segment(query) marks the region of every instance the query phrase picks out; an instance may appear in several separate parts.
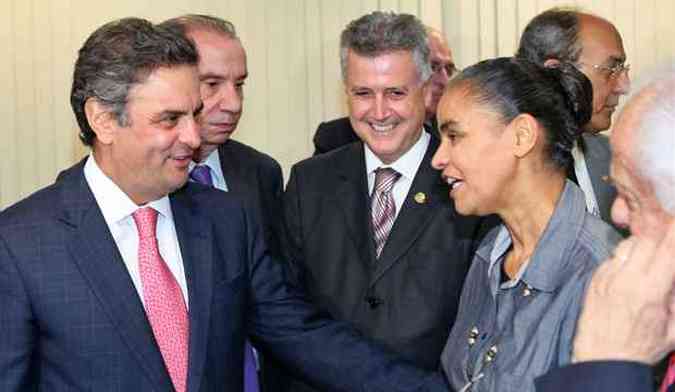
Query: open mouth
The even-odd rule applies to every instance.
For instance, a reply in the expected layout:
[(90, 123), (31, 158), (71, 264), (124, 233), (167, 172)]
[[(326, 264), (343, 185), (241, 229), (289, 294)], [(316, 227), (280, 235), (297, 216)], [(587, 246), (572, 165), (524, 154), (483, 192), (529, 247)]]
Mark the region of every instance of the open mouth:
[(457, 178), (451, 177), (450, 178), (449, 176), (445, 178), (446, 183), (449, 185), (451, 192), (458, 188), (459, 187), (463, 184), (463, 181)]

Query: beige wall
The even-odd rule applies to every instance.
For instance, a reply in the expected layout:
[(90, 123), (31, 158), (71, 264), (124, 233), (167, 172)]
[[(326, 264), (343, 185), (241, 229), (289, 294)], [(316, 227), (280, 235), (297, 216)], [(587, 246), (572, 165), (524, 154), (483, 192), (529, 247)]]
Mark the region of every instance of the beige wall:
[(523, 27), (533, 15), (554, 5), (565, 4), (578, 5), (613, 20), (623, 36), (633, 76), (655, 64), (671, 58), (675, 52), (674, 34), (675, 2), (667, 0), (592, 0), (571, 2), (536, 0), (164, 0), (122, 0), (103, 2), (76, 0), (0, 0), (0, 47), (5, 51), (0, 66), (0, 117), (5, 121), (0, 133), (0, 209), (51, 182), (59, 171), (80, 159), (86, 152), (78, 142), (75, 122), (68, 103), (72, 66), (77, 50), (87, 35), (102, 23), (124, 16), (141, 16), (157, 22), (184, 13), (209, 13), (231, 20), (237, 27), (248, 54), (250, 78), (247, 82), (245, 110), (236, 138), (274, 156), (282, 165), (286, 173), (293, 163), (311, 154), (311, 136), (318, 123), (344, 114), (337, 47), (339, 32), (348, 21), (366, 12), (377, 9), (389, 9), (416, 14), (427, 24), (444, 29), (461, 67), (485, 58), (512, 54)]

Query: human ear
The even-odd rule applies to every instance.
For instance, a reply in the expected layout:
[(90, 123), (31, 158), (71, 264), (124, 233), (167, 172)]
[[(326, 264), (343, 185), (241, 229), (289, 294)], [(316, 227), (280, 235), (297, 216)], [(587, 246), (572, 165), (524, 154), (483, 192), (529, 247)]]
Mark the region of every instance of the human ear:
[(117, 120), (107, 107), (106, 107), (98, 100), (94, 98), (90, 98), (85, 103), (84, 107), (86, 117), (90, 127), (96, 135), (97, 141), (103, 144), (109, 144), (112, 142), (115, 131), (118, 127)]

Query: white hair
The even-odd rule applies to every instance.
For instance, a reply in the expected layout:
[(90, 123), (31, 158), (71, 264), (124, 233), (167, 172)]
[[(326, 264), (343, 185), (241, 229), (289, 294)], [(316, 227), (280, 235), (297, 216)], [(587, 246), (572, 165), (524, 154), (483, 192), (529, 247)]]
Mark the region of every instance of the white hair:
[(649, 102), (645, 109), (641, 112), (638, 123), (637, 135), (640, 135), (636, 147), (637, 158), (636, 162), (641, 173), (649, 182), (652, 186), (656, 197), (664, 210), (675, 215), (675, 61), (663, 71), (657, 72), (644, 87), (636, 90), (637, 95), (649, 88)]

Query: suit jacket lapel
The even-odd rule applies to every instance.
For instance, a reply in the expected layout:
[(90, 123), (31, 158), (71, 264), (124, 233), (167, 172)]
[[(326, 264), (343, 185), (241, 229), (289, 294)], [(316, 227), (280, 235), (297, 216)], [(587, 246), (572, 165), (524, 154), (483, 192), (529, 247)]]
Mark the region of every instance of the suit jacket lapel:
[(367, 192), (368, 188), (365, 167), (365, 158), (362, 143), (354, 143), (348, 149), (348, 153), (344, 154), (343, 159), (337, 169), (336, 194), (337, 199), (341, 205), (348, 232), (352, 238), (363, 261), (371, 265), (375, 259), (375, 253), (370, 216), (370, 199)]
[(612, 185), (607, 180), (609, 173), (610, 154), (609, 146), (602, 143), (607, 139), (600, 139), (601, 136), (595, 136), (583, 135), (583, 139), (585, 146), (584, 152), (586, 163), (593, 188), (599, 207), (602, 219), (611, 223), (610, 211), (616, 192)]
[(244, 168), (233, 154), (235, 150), (231, 148), (232, 143), (229, 141), (219, 147), (218, 150), (219, 157), (224, 178), (229, 192), (239, 195), (248, 195), (253, 194), (245, 190), (249, 186), (247, 182), (248, 177), (245, 172)]
[(188, 190), (184, 189), (171, 196), (171, 202), (175, 225), (184, 265), (188, 289), (190, 329), (189, 350), (188, 391), (195, 391), (199, 390), (203, 373), (207, 349), (213, 285), (212, 275), (213, 259), (213, 237), (210, 221), (195, 207), (196, 203), (186, 194)]
[(66, 240), (66, 246), (104, 311), (109, 317), (116, 330), (138, 361), (138, 366), (143, 369), (150, 380), (160, 390), (173, 390), (169, 375), (147, 319), (143, 306), (101, 212), (87, 184), (83, 174), (83, 161), (68, 172), (62, 174), (60, 180), (63, 198), (63, 208), (60, 220), (71, 228), (71, 233)]
[(442, 212), (439, 207), (443, 200), (447, 200), (449, 196), (441, 181), (440, 174), (430, 166), (431, 159), (438, 146), (438, 140), (432, 136), (426, 152), (396, 220), (394, 224), (377, 263), (375, 272), (370, 280), (372, 285), (407, 252), (427, 226), (429, 221), (437, 214)]

